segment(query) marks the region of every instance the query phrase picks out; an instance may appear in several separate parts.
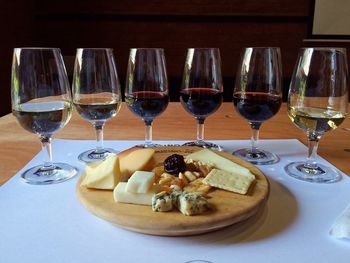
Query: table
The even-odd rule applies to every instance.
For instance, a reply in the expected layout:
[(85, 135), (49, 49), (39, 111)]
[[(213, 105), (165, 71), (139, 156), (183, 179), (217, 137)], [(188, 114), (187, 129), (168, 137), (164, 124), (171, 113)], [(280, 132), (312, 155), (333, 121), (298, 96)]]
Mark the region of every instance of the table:
[[(286, 105), (284, 105), (278, 115), (263, 126), (261, 139), (282, 139), (295, 138), (291, 140), (265, 140), (260, 142), (265, 148), (278, 154), (281, 158), (280, 163), (258, 167), (268, 177), (270, 185), (270, 194), (266, 206), (256, 215), (245, 221), (215, 232), (197, 236), (181, 237), (164, 237), (144, 235), (119, 228), (93, 215), (82, 206), (76, 195), (76, 187), (78, 176), (64, 183), (44, 186), (37, 186), (24, 183), (17, 174), (12, 180), (0, 187), (0, 261), (5, 263), (24, 262), (111, 262), (117, 260), (121, 262), (142, 262), (147, 254), (147, 261), (177, 263), (200, 259), (215, 263), (222, 262), (256, 262), (261, 259), (265, 262), (311, 262), (316, 261), (320, 263), (337, 262), (348, 262), (349, 242), (334, 238), (329, 236), (329, 230), (335, 219), (350, 202), (350, 178), (345, 178), (336, 184), (314, 184), (297, 180), (284, 174), (283, 168), (287, 163), (299, 159), (307, 149), (295, 139), (306, 142), (306, 136), (291, 123), (286, 114)], [(38, 138), (22, 129), (11, 114), (0, 119), (1, 182), (3, 183), (21, 169), (27, 162), (32, 160), (24, 169), (39, 164), (46, 154), (44, 150), (36, 154), (40, 149)], [(248, 124), (235, 113), (231, 103), (224, 103), (220, 110), (207, 120), (206, 138), (219, 140), (228, 152), (243, 147), (249, 143), (250, 132)], [(94, 142), (94, 133), (91, 126), (74, 114), (72, 121), (55, 137), (67, 139), (91, 139), (78, 141), (66, 140), (56, 140), (53, 147), (59, 160), (73, 164), (82, 172), (85, 167), (76, 158), (80, 152), (89, 148)], [(194, 140), (195, 130), (195, 121), (184, 111), (179, 103), (171, 103), (167, 111), (156, 119), (154, 126), (154, 138), (170, 143), (166, 140)], [(132, 115), (123, 103), (120, 114), (106, 126), (106, 146), (117, 147), (122, 150), (140, 142), (129, 139), (142, 140), (144, 135), (143, 123), (137, 117)], [(350, 149), (346, 140), (350, 133), (341, 128), (326, 135), (320, 146), (320, 155), (350, 175), (347, 160), (350, 153), (343, 149)], [(346, 120), (343, 128), (350, 127), (350, 122)]]
[[(27, 162), (31, 160), (40, 149), (39, 141), (36, 135), (29, 133), (20, 127), (13, 115), (9, 114), (0, 119), (0, 185), (3, 184), (20, 170)], [(171, 102), (166, 111), (155, 120), (153, 126), (153, 139), (158, 140), (191, 140), (195, 138), (196, 130), (196, 124), (191, 115), (186, 112), (178, 102)], [(205, 125), (205, 139), (211, 139), (226, 140), (245, 139), (250, 138), (250, 129), (248, 123), (237, 114), (233, 109), (232, 103), (225, 102), (218, 111), (207, 119)], [(348, 117), (340, 128), (323, 136), (319, 146), (319, 154), (324, 158), (333, 164), (346, 174), (350, 176), (350, 167), (348, 164), (350, 156), (350, 132), (343, 129), (350, 126), (350, 120)], [(105, 140), (142, 140), (144, 137), (144, 130), (142, 121), (128, 110), (124, 102), (119, 113), (114, 119), (108, 122), (105, 128)], [(305, 133), (294, 126), (287, 116), (287, 109), (286, 104), (283, 104), (278, 114), (272, 119), (262, 125), (260, 136), (261, 139), (286, 139), (295, 138), (307, 145), (307, 139)], [(55, 135), (55, 138), (74, 139), (94, 139), (95, 135), (92, 127), (89, 123), (82, 119), (74, 112), (71, 120), (67, 126)]]

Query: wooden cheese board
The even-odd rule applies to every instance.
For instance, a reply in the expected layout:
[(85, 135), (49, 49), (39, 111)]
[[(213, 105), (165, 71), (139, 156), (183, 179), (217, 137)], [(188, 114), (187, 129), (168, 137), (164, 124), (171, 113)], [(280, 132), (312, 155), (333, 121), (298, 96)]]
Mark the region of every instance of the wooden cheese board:
[[(249, 169), (256, 177), (256, 181), (250, 188), (249, 192), (245, 195), (238, 194), (222, 190), (216, 189), (212, 191), (208, 194), (208, 201), (215, 207), (210, 211), (201, 215), (191, 216), (186, 216), (175, 210), (168, 212), (153, 212), (151, 206), (136, 205), (132, 204), (118, 203), (114, 201), (112, 191), (89, 189), (81, 185), (84, 175), (81, 176), (76, 187), (78, 198), (83, 205), (93, 214), (120, 227), (137, 232), (154, 235), (169, 236), (180, 236), (200, 234), (220, 229), (244, 220), (256, 214), (264, 205), (268, 199), (269, 191), (269, 184), (267, 179), (261, 171), (251, 164), (235, 157), (228, 153), (221, 152), (216, 153), (239, 164)], [(154, 162), (157, 163), (163, 162), (165, 158), (174, 153), (186, 155), (202, 149), (197, 147), (171, 146), (159, 147), (155, 149)]]

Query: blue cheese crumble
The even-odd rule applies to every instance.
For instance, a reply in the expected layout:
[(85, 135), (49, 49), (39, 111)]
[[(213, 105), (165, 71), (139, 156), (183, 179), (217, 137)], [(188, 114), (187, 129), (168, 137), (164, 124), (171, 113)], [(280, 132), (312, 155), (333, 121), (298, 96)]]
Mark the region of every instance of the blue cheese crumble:
[(201, 214), (210, 209), (209, 203), (205, 197), (200, 193), (196, 192), (190, 193), (192, 192), (186, 192), (177, 187), (172, 187), (171, 191), (167, 192), (163, 191), (157, 194), (152, 197), (152, 210), (156, 212), (164, 212), (171, 211), (175, 206), (179, 211), (185, 215), (189, 216)]

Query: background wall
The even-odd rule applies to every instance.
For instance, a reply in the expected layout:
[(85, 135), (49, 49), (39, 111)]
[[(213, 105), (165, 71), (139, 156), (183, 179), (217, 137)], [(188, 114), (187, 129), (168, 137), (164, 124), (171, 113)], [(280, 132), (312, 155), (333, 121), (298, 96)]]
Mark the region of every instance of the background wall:
[(333, 1), (325, 0), (315, 0), (314, 17), (314, 21), (312, 33), (315, 35), (324, 36), (340, 37), (350, 38), (350, 0), (331, 0)]
[[(131, 47), (161, 47), (165, 49), (168, 73), (170, 81), (171, 98), (176, 101), (181, 79), (187, 47), (219, 47), (221, 52), (224, 80), (225, 99), (230, 101), (240, 50), (247, 46), (281, 46), (283, 63), (284, 87), (287, 91), (290, 77), (292, 73), (298, 49), (303, 46), (335, 45), (331, 43), (319, 42), (302, 42), (308, 35), (312, 21), (313, 0), (170, 0), (102, 0), (66, 1), (62, 0), (38, 1), (12, 0), (2, 11), (0, 20), (2, 36), (0, 44), (0, 84), (1, 92), (0, 115), (10, 112), (10, 72), (13, 47), (26, 46), (49, 46), (61, 48), (66, 63), (68, 74), (72, 75), (74, 56), (76, 47), (114, 47), (118, 71), (123, 87), (125, 77), (128, 54)], [(336, 43), (337, 46), (348, 46), (348, 44)]]

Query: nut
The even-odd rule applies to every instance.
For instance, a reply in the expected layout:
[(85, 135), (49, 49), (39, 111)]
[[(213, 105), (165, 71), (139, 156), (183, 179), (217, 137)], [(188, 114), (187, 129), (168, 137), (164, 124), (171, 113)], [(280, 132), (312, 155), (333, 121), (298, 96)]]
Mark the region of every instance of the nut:
[(211, 186), (207, 185), (202, 182), (203, 178), (197, 178), (197, 179), (191, 182), (186, 186), (184, 188), (185, 191), (190, 192), (199, 192), (205, 195), (206, 194), (208, 193), (211, 188)]
[(179, 180), (180, 179), (185, 183), (183, 184), (188, 185), (189, 182), (186, 176), (181, 172), (180, 171), (178, 178), (179, 176)]
[(189, 171), (197, 171), (198, 168), (197, 167), (195, 164), (196, 163), (190, 162), (192, 163), (186, 163), (186, 170)]
[(197, 177), (197, 178), (202, 176), (200, 172), (195, 171), (191, 173), (193, 174), (193, 175)]
[(160, 179), (158, 183), (160, 184), (158, 185), (165, 185), (170, 184), (170, 182), (175, 178), (171, 175), (166, 173), (163, 173), (160, 177)]
[(187, 179), (191, 182), (197, 179), (197, 177), (192, 173), (194, 172), (186, 171), (185, 170), (184, 174)]
[[(197, 177), (203, 176), (204, 177), (214, 168), (214, 164), (213, 164), (209, 162), (198, 161), (191, 159), (185, 159), (185, 160), (187, 171), (190, 171)], [(195, 172), (200, 173), (200, 175), (194, 173)]]
[(152, 171), (155, 173), (155, 180), (156, 182), (160, 179), (161, 175), (165, 172), (164, 171), (163, 165), (159, 166), (154, 167)]
[(200, 172), (204, 177), (208, 174), (209, 174), (209, 172), (214, 168), (208, 165), (202, 164), (200, 164), (198, 168), (198, 169)]

